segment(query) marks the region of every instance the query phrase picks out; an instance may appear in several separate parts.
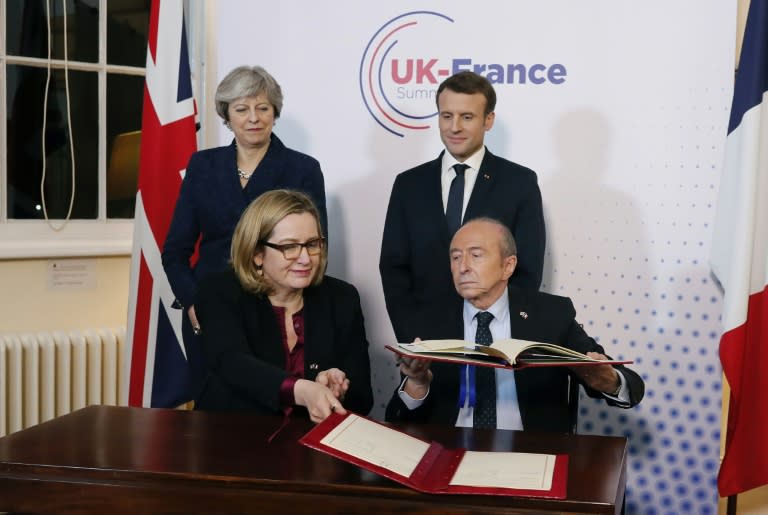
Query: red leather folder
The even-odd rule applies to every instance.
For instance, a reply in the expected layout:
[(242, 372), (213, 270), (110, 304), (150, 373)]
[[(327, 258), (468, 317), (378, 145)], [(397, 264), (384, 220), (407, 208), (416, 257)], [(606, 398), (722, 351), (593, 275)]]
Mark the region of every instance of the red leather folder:
[[(464, 449), (447, 449), (436, 442), (429, 442), (412, 437), (397, 429), (349, 412), (345, 416), (333, 413), (324, 421), (316, 426), (298, 441), (302, 444), (386, 477), (420, 492), (436, 494), (475, 494), (562, 499), (566, 497), (566, 487), (568, 463), (568, 456), (563, 454), (543, 456), (554, 461), (551, 483), (548, 489), (529, 489), (492, 486), (474, 486), (451, 483), (466, 453), (471, 452)], [(330, 433), (338, 428), (345, 430), (341, 425), (347, 422), (349, 417), (358, 417), (351, 422), (365, 421), (409, 439), (427, 444), (426, 451), (420, 457), (416, 456), (418, 463), (409, 476), (403, 475), (387, 467), (345, 452), (331, 444), (322, 442)], [(510, 460), (521, 453), (494, 453), (498, 454), (508, 454)]]

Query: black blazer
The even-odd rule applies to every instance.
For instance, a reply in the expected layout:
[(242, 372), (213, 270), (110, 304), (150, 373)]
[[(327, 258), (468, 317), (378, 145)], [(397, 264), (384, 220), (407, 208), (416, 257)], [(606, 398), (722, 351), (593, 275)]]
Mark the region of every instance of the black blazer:
[[(278, 324), (270, 302), (266, 297), (244, 291), (232, 269), (207, 276), (203, 281), (195, 299), (196, 313), (201, 325), (205, 373), (204, 385), (196, 403), (197, 410), (246, 411), (265, 414), (280, 413), (279, 393), (281, 384), (288, 376), (285, 353)], [(367, 342), (358, 292), (352, 285), (326, 275), (321, 285), (304, 289), (305, 379), (314, 380), (318, 372), (336, 367), (345, 372), (351, 382), (343, 404), (346, 408), (367, 415), (373, 403)]]
[[(512, 338), (552, 343), (568, 347), (583, 353), (591, 351), (605, 353), (603, 348), (595, 340), (588, 336), (575, 319), (575, 310), (570, 298), (521, 289), (509, 286), (509, 306)], [(515, 371), (515, 381), (523, 426), (525, 430), (569, 432), (572, 424), (568, 400), (569, 379), (580, 382), (577, 376), (571, 373), (567, 367), (541, 367), (524, 369)], [(413, 421), (454, 425), (458, 415), (459, 382), (460, 366), (455, 364), (432, 362), (431, 367), (434, 376), (425, 404), (414, 410), (409, 410), (398, 396), (399, 384), (386, 409), (386, 421)], [(444, 317), (443, 326), (425, 335), (427, 339), (450, 338), (463, 339), (464, 334), (462, 313), (463, 305), (459, 301)], [(630, 406), (621, 405), (607, 398), (608, 405), (631, 407), (639, 403), (644, 394), (644, 382), (633, 370), (617, 365), (626, 379), (630, 397)], [(590, 397), (604, 398), (602, 394), (581, 383)]]
[[(440, 323), (445, 309), (445, 301), (460, 299), (454, 288), (450, 271), (449, 246), (452, 236), (449, 232), (443, 207), (441, 181), (442, 153), (437, 159), (402, 173), (396, 177), (391, 194), (384, 227), (379, 267), (389, 317), (399, 342), (410, 342), (417, 337), (424, 338), (426, 329)], [(487, 149), (464, 216), (464, 221), (479, 217), (493, 217), (508, 226), (518, 243), (518, 265), (509, 283), (525, 288), (538, 289), (541, 282), (545, 247), (545, 230), (541, 197), (535, 173), (530, 169), (493, 155)]]
[[(208, 274), (224, 269), (229, 261), (232, 234), (241, 215), (250, 202), (266, 191), (283, 188), (301, 190), (311, 197), (320, 212), (323, 230), (327, 237), (327, 218), (323, 175), (318, 161), (309, 156), (285, 147), (278, 137), (272, 133), (269, 148), (245, 188), (241, 187), (237, 172), (235, 144), (199, 151), (191, 156), (175, 207), (173, 217), (165, 242), (162, 255), (163, 266), (174, 294), (181, 305), (186, 307), (192, 305), (197, 283)], [(194, 268), (188, 263), (198, 239), (200, 239), (199, 258)]]

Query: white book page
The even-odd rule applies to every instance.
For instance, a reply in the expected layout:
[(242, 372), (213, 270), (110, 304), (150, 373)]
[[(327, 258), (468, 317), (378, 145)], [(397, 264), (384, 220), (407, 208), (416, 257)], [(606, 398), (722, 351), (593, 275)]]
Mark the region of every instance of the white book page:
[(475, 343), (462, 340), (450, 339), (446, 340), (425, 340), (413, 343), (399, 343), (398, 346), (403, 349), (408, 351), (415, 352), (454, 351), (464, 351), (467, 349), (474, 349)]
[(556, 455), (507, 452), (485, 452), (467, 451), (457, 469), (450, 483), (452, 485), (522, 489), (533, 490), (551, 490), (555, 461)]
[[(588, 361), (596, 361), (577, 351), (553, 344), (517, 339), (504, 339), (494, 341), (490, 348), (501, 352), (490, 352), (505, 358), (514, 365), (516, 356), (528, 347), (537, 346), (542, 349), (547, 349), (554, 355), (570, 356)], [(401, 349), (411, 352), (417, 352), (434, 353), (443, 351), (448, 352), (462, 352), (466, 354), (475, 354), (482, 355), (487, 353), (475, 351), (476, 343), (461, 340), (427, 340), (409, 344), (397, 344)]]
[(405, 477), (409, 477), (429, 447), (428, 443), (356, 415), (350, 415), (321, 440), (322, 444), (391, 471)]

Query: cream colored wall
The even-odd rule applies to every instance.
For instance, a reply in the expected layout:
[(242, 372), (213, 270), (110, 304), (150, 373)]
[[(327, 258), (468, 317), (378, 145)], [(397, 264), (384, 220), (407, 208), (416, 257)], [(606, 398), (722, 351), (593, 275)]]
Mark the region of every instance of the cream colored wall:
[[(760, 488), (754, 489), (737, 496), (737, 504), (736, 515), (768, 515), (768, 485)], [(721, 461), (723, 456), (727, 422), (727, 417), (730, 394), (730, 390), (726, 381), (725, 377), (723, 377), (723, 410), (721, 428)], [(726, 498), (721, 498), (719, 503), (718, 510), (719, 515), (725, 515), (727, 512)]]
[[(759, 488), (755, 489), (742, 494), (738, 495), (737, 500), (737, 515), (768, 515), (768, 486)], [(721, 503), (720, 513), (726, 513), (724, 509), (724, 499)]]
[(29, 331), (87, 329), (103, 327), (122, 327), (126, 326), (130, 257), (116, 257), (78, 258), (89, 262), (89, 267), (92, 271), (93, 284), (80, 288), (65, 290), (52, 289), (49, 285), (48, 259), (12, 260), (0, 260), (0, 333)]
[[(768, 486), (757, 488), (737, 496), (737, 504), (736, 515), (768, 515)], [(725, 377), (723, 377), (723, 410), (721, 428), (721, 453), (720, 458), (722, 461), (727, 423), (727, 417), (730, 394), (730, 390), (726, 381)], [(719, 515), (726, 515), (727, 511), (726, 498), (721, 498), (719, 503), (718, 510)]]

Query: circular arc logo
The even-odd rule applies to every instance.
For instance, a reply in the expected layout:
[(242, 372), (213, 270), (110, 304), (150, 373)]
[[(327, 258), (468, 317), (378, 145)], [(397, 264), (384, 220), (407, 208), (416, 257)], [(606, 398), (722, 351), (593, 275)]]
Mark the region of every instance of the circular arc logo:
[(425, 130), (432, 126), (424, 121), (433, 117), (438, 113), (418, 114), (406, 111), (407, 106), (397, 106), (388, 95), (383, 79), (384, 63), (400, 42), (398, 38), (403, 36), (404, 32), (418, 27), (420, 23), (437, 18), (453, 23), (453, 19), (440, 13), (429, 11), (412, 11), (392, 18), (379, 28), (367, 44), (360, 63), (359, 84), (361, 95), (366, 108), (375, 121), (387, 131), (400, 137), (404, 137), (404, 131)]

